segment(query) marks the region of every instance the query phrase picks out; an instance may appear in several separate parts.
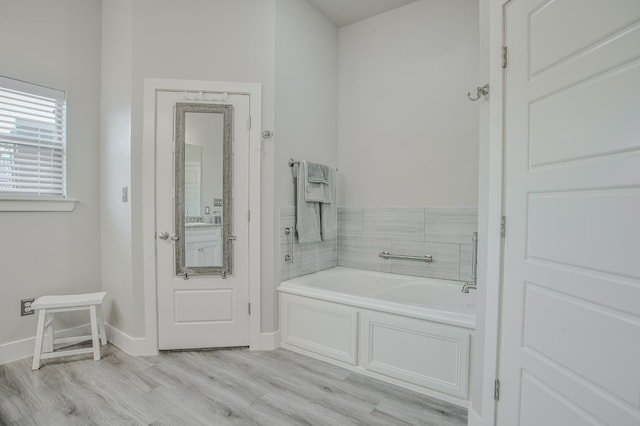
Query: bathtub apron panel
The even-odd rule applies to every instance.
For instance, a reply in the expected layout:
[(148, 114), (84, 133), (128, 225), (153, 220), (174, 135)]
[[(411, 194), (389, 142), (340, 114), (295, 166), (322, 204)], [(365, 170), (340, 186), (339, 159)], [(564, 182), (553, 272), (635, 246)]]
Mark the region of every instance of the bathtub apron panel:
[(281, 346), (370, 376), (463, 406), (467, 406), (470, 371), (470, 347), (475, 326), (474, 295), (464, 294), (460, 291), (462, 284), (450, 281), (354, 270), (349, 268), (335, 268), (284, 282), (279, 286)]
[(365, 369), (421, 386), (463, 398), (467, 398), (470, 332), (464, 329), (401, 316), (369, 311), (364, 311), (361, 316), (362, 322), (361, 343), (363, 360), (362, 365)]
[(357, 365), (357, 341), (358, 315), (357, 311), (348, 306), (288, 294), (283, 297), (281, 305), (284, 309), (281, 313), (282, 322), (281, 333), (283, 341), (288, 345), (322, 355), (326, 357), (353, 365)]

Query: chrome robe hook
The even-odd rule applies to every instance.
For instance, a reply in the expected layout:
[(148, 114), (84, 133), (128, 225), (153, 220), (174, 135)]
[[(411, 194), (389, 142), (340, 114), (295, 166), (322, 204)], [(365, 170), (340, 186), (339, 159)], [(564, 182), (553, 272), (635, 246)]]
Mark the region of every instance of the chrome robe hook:
[(480, 99), (481, 97), (486, 96), (489, 94), (489, 84), (485, 84), (485, 85), (480, 87), (479, 85), (477, 88), (477, 93), (475, 98), (471, 96), (471, 92), (468, 92), (467, 96), (470, 101), (474, 101), (474, 102)]

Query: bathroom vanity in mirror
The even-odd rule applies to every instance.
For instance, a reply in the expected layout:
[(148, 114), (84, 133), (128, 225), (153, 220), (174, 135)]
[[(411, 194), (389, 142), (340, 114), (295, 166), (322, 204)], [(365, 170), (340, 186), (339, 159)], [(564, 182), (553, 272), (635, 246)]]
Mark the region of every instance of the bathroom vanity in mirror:
[(185, 262), (187, 267), (222, 266), (222, 228), (220, 224), (197, 223), (185, 224)]

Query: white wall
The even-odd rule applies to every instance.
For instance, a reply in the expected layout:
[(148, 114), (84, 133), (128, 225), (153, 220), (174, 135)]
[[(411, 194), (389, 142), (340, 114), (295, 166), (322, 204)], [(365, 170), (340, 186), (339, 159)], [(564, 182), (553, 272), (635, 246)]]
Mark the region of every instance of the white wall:
[(133, 323), (134, 317), (132, 278), (132, 235), (131, 202), (123, 203), (121, 199), (121, 187), (128, 187), (131, 196), (131, 166), (132, 52), (132, 7), (131, 0), (104, 0), (102, 4), (102, 50), (100, 166), (101, 228), (102, 263), (102, 289), (108, 293), (104, 303), (106, 322), (118, 329), (130, 331), (128, 325)]
[(432, 206), (477, 207), (478, 151), (478, 105), (467, 101), (466, 94), (478, 85), (478, 0), (422, 0), (340, 29), (339, 134), (339, 167), (341, 171), (339, 202), (341, 206)]
[(291, 170), (288, 164), (289, 158), (302, 159), (337, 166), (338, 155), (338, 28), (306, 1), (294, 0), (276, 0), (276, 54), (275, 58), (276, 74), (276, 135), (277, 145), (275, 157), (276, 178), (275, 182), (277, 202), (279, 206), (292, 206), (294, 201)]
[[(102, 140), (106, 150), (113, 150), (113, 155), (105, 162), (117, 169), (116, 163), (124, 162), (122, 174), (104, 173), (104, 210), (113, 212), (113, 225), (106, 225), (116, 231), (111, 241), (102, 245), (110, 248), (102, 261), (110, 266), (109, 277), (105, 277), (105, 287), (114, 295), (107, 317), (108, 322), (132, 337), (144, 336), (143, 245), (142, 220), (142, 106), (144, 78), (160, 78), (252, 82), (262, 83), (263, 92), (262, 119), (264, 129), (273, 129), (274, 53), (274, 0), (184, 0), (104, 0), (105, 14), (104, 29), (106, 49), (112, 48), (108, 54), (113, 62), (106, 65), (115, 67), (103, 83), (103, 91), (116, 90), (117, 94), (103, 113), (103, 122), (110, 123), (114, 115), (122, 114), (121, 129)], [(273, 183), (273, 144), (264, 143), (262, 157), (262, 250), (264, 254), (261, 260), (263, 288), (273, 289)], [(130, 205), (120, 203), (120, 186), (130, 185)], [(273, 308), (269, 302), (263, 311), (268, 318), (274, 317)], [(129, 246), (116, 253), (117, 244)], [(266, 331), (272, 331), (272, 321), (267, 321)], [(126, 128), (128, 119), (131, 127), (130, 133)]]
[[(141, 183), (142, 118), (143, 78), (167, 78), (223, 81), (256, 82), (263, 84), (262, 124), (265, 129), (273, 129), (274, 72), (274, 0), (190, 0), (178, 2), (174, 0), (135, 0), (133, 8), (133, 73), (134, 89), (132, 158), (134, 164), (132, 180), (133, 192), (132, 197), (134, 230), (139, 230), (142, 226), (140, 189)], [(262, 207), (262, 253), (270, 253), (273, 245), (272, 224), (273, 198), (268, 198), (271, 191), (264, 191)], [(142, 233), (134, 231), (134, 282), (135, 300), (142, 304)], [(263, 144), (262, 188), (273, 186), (272, 169), (272, 144)], [(273, 260), (267, 262), (269, 255), (262, 259), (262, 289), (273, 288)], [(273, 315), (266, 304), (264, 315)], [(271, 331), (267, 322), (265, 331)]]
[[(276, 201), (274, 220), (267, 225), (276, 233), (280, 231), (279, 210), (281, 206), (294, 206), (294, 191), (291, 169), (288, 165), (288, 158), (301, 159), (337, 166), (338, 160), (338, 30), (329, 20), (306, 1), (296, 0), (276, 0), (275, 27), (275, 131), (274, 196)], [(279, 259), (274, 257), (275, 273), (274, 286), (265, 286), (263, 281), (263, 327), (268, 324), (269, 329), (277, 330), (277, 299), (275, 289), (280, 281)], [(280, 253), (279, 236), (275, 234), (270, 253)], [(263, 198), (271, 195), (263, 193)]]
[[(277, 250), (277, 213), (281, 205), (292, 205), (291, 173), (286, 161), (292, 155), (332, 164), (337, 164), (337, 29), (311, 6), (298, 0), (214, 0), (191, 0), (180, 2), (169, 0), (105, 0), (105, 59), (121, 65), (119, 69), (105, 63), (103, 91), (117, 90), (102, 119), (110, 122), (119, 112), (123, 121), (120, 130), (105, 135), (105, 150), (113, 152), (109, 164), (124, 162), (122, 173), (104, 173), (105, 210), (113, 213), (112, 219), (102, 227), (110, 232), (103, 261), (111, 267), (104, 275), (105, 285), (115, 297), (107, 318), (108, 322), (133, 337), (144, 336), (142, 245), (141, 176), (142, 152), (142, 94), (144, 78), (165, 78), (225, 81), (260, 82), (263, 86), (262, 120), (264, 129), (275, 130), (276, 138), (263, 142), (262, 163), (262, 256), (261, 263), (263, 332), (277, 330), (276, 288), (279, 281)], [(120, 186), (131, 186), (131, 209), (119, 202)], [(119, 243), (130, 246), (115, 252)], [(274, 112), (277, 108), (278, 122), (274, 124)], [(132, 131), (126, 129), (128, 115)], [(275, 146), (279, 159), (274, 163)], [(278, 100), (273, 96), (277, 84)], [(116, 263), (123, 264), (121, 269), (114, 268)]]
[[(278, 281), (278, 208), (294, 204), (289, 157), (304, 158), (342, 167), (341, 200), (344, 205), (442, 205), (475, 206), (477, 109), (463, 95), (477, 84), (474, 65), (477, 58), (475, 2), (422, 1), (339, 30), (309, 4), (298, 0), (102, 0), (4, 0), (0, 23), (2, 70), (4, 75), (66, 90), (69, 102), (68, 147), (68, 193), (80, 201), (73, 213), (0, 213), (0, 233), (10, 243), (0, 247), (0, 262), (5, 272), (0, 296), (0, 344), (34, 335), (34, 317), (18, 318), (18, 299), (41, 294), (90, 291), (102, 288), (108, 292), (107, 318), (111, 325), (132, 336), (144, 336), (141, 213), (142, 83), (145, 77), (259, 82), (263, 84), (263, 129), (275, 129), (275, 138), (262, 144), (262, 314), (264, 332), (277, 329), (276, 288)], [(130, 203), (121, 202), (121, 187), (130, 187)], [(338, 104), (338, 75), (342, 92)], [(341, 125), (338, 131), (338, 106), (341, 112)], [(361, 153), (367, 153), (368, 162), (361, 161)]]
[[(0, 213), (0, 268), (2, 275), (0, 286), (0, 352), (9, 347), (2, 344), (35, 336), (35, 316), (19, 317), (19, 299), (49, 294), (96, 291), (100, 289), (100, 265), (99, 153), (100, 41), (100, 0), (4, 0), (0, 17), (0, 71), (1, 75), (67, 91), (67, 188), (68, 196), (79, 200), (73, 212)], [(89, 322), (87, 317), (77, 316), (70, 322), (63, 322), (62, 327)]]

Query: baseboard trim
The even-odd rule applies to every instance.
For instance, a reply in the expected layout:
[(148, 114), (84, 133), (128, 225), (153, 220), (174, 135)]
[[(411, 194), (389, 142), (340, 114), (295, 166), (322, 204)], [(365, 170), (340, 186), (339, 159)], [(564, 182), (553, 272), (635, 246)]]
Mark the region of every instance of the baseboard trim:
[[(106, 324), (107, 337), (109, 342), (131, 356), (153, 356), (158, 354), (157, 348), (152, 348), (147, 338), (141, 337), (133, 337), (109, 324)], [(0, 365), (32, 356), (35, 342), (35, 336), (11, 342), (0, 344)], [(280, 331), (261, 333), (259, 350), (274, 350), (280, 347)], [(88, 323), (55, 332), (57, 338), (71, 337), (77, 335), (86, 335), (91, 333), (90, 324)]]
[(473, 408), (473, 406), (470, 406), (468, 412), (468, 421), (467, 426), (482, 426), (482, 418)]
[(109, 342), (131, 356), (153, 356), (158, 354), (158, 349), (151, 346), (148, 340), (144, 337), (133, 337), (107, 323), (106, 326), (106, 330)]
[(260, 346), (259, 350), (274, 350), (280, 347), (280, 331), (278, 330), (274, 332), (269, 332), (261, 333), (260, 340)]
[[(33, 337), (6, 343), (0, 345), (0, 365), (32, 356), (33, 354), (35, 342), (35, 334)], [(90, 325), (89, 323), (57, 331), (55, 333), (55, 338), (62, 338), (91, 334)]]

